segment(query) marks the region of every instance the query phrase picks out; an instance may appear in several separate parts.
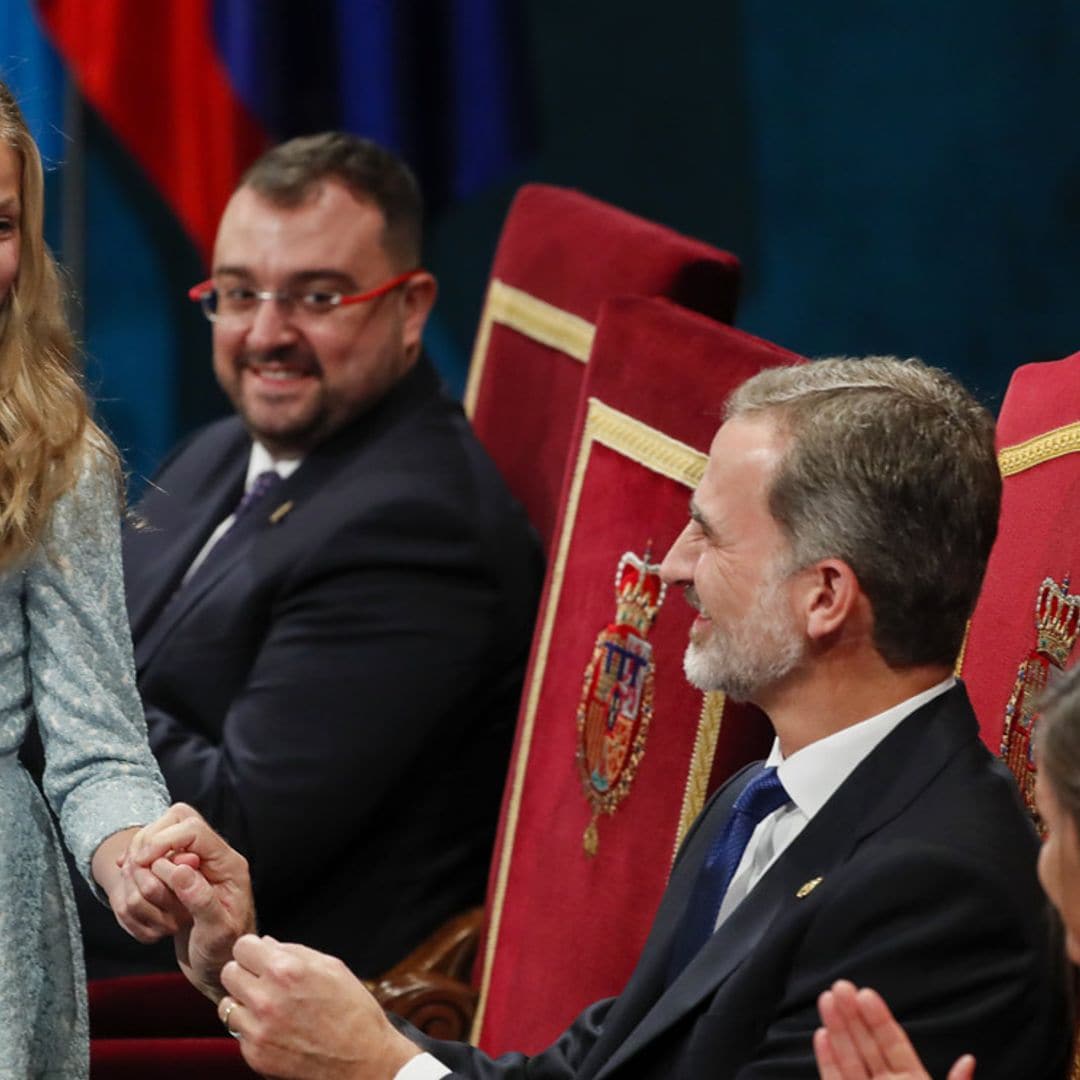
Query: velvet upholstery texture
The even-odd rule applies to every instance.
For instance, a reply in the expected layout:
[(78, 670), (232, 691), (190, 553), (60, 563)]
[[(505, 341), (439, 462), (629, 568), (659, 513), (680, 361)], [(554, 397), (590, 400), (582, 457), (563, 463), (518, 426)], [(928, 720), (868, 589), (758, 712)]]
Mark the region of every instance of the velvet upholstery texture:
[(89, 1001), (91, 1039), (90, 1080), (173, 1080), (198, 1077), (202, 1080), (242, 1080), (257, 1075), (243, 1062), (238, 1042), (225, 1036), (214, 1005), (195, 990), (179, 972), (120, 977), (90, 982)]
[(185, 1038), (221, 1035), (222, 1029), (214, 1004), (195, 989), (180, 971), (91, 980), (88, 987), (90, 1034), (93, 1041), (124, 1038), (139, 1039), (154, 1039), (168, 1036)]
[(633, 968), (663, 892), (678, 843), (709, 795), (727, 775), (767, 750), (771, 730), (762, 714), (692, 689), (684, 678), (681, 662), (693, 613), (679, 593), (668, 592), (646, 637), (652, 649), (652, 716), (630, 788), (613, 811), (596, 817), (596, 854), (586, 854), (584, 838), (593, 816), (577, 760), (580, 737), (578, 716), (598, 635), (616, 620), (614, 574), (626, 551), (657, 564), (688, 520), (688, 500), (701, 472), (725, 400), (734, 387), (762, 367), (801, 362), (790, 352), (659, 299), (617, 298), (603, 304), (582, 391), (571, 460), (534, 641), (488, 892), (488, 927), (476, 970), (482, 993), (473, 1037), (490, 1054), (544, 1048), (588, 1003), (619, 992)]
[(248, 1080), (257, 1076), (242, 1060), (239, 1044), (233, 1038), (213, 1038), (107, 1039), (92, 1042), (90, 1074), (91, 1080), (171, 1080)]
[(1015, 714), (1011, 765), (1023, 785), (1033, 777), (1033, 765), (1023, 763), (1024, 747), (1014, 740), (1028, 741), (1024, 713), (1036, 704), (1039, 686), (1076, 657), (1074, 646), (1080, 623), (1080, 487), (1080, 356), (1079, 352), (1062, 360), (1019, 367), (1012, 377), (998, 418), (997, 441), (1003, 476), (1003, 500), (999, 531), (972, 619), (959, 671), (967, 685), (985, 743), (995, 752), (1002, 752), (1007, 716)]
[(614, 295), (663, 296), (726, 323), (734, 317), (740, 268), (737, 257), (573, 190), (532, 183), (523, 187), (512, 202), (498, 245), (470, 369), (465, 406), (479, 436), (524, 507), (547, 548), (551, 540), (588, 349), (601, 303)]

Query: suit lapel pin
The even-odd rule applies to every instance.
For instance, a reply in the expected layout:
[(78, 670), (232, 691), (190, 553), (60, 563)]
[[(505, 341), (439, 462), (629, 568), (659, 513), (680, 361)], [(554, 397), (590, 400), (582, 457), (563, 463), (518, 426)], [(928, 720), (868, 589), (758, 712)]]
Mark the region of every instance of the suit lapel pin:
[(272, 524), (278, 524), (293, 509), (294, 505), (293, 500), (288, 500), (277, 507), (270, 515), (268, 520)]
[(800, 899), (804, 898), (808, 895), (822, 882), (823, 878), (819, 876), (808, 881), (801, 886), (796, 893), (796, 898)]

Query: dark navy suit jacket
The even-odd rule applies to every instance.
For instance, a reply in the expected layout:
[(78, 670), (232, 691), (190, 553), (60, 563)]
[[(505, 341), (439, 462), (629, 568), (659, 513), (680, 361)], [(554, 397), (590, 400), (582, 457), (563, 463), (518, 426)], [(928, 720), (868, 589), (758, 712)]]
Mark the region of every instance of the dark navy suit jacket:
[(668, 989), (663, 985), (674, 934), (709, 845), (753, 769), (744, 770), (721, 788), (704, 811), (683, 846), (640, 960), (622, 995), (588, 1008), (551, 1048), (529, 1059), (513, 1055), (494, 1061), (462, 1045), (427, 1041), (426, 1046), (462, 1077), (542, 1080), (657, 1080), (817, 1078), (810, 1037), (818, 1023), (815, 998), (841, 976), (879, 989), (907, 1027), (932, 1076), (942, 1076), (963, 1051), (976, 1053), (979, 1080), (1063, 1080), (1069, 1058), (1070, 1038), (1061, 947), (1035, 876), (1037, 842), (1010, 775), (983, 747), (964, 689), (958, 686), (908, 717), (861, 763)]
[[(362, 976), (387, 969), (448, 916), (481, 901), (541, 576), (541, 560), (534, 536), (456, 404), (445, 395), (431, 366), (423, 360), (375, 407), (311, 452), (268, 505), (244, 519), (244, 540), (199, 572), (176, 594), (180, 579), (209, 535), (240, 498), (251, 443), (239, 419), (229, 418), (200, 431), (166, 461), (137, 510), (147, 524), (125, 536), (125, 574), (138, 677), (151, 741), (174, 799), (192, 803), (250, 860), (261, 931), (337, 954)], [(125, 946), (84, 903), (92, 972), (96, 955)]]

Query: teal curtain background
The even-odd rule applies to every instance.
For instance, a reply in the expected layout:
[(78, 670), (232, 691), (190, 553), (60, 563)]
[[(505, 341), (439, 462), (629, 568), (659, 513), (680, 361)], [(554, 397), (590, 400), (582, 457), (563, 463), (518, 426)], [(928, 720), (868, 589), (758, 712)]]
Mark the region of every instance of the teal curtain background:
[[(1080, 348), (1080, 147), (1074, 71), (1080, 38), (1080, 6), (1063, 2), (826, 0), (820, 3), (709, 0), (583, 4), (578, 0), (521, 0), (539, 131), (535, 152), (503, 181), (443, 209), (429, 230), (429, 262), (443, 290), (428, 345), (451, 385), (460, 388), (499, 226), (518, 183), (537, 180), (572, 186), (738, 253), (746, 271), (739, 326), (808, 355), (884, 353), (918, 356), (954, 371), (993, 408), (1020, 363), (1059, 357)], [(70, 269), (81, 300), (77, 313), (100, 411), (139, 481), (179, 436), (225, 408), (209, 373), (208, 329), (183, 296), (202, 271), (194, 250), (139, 170), (91, 111), (79, 108), (59, 63), (39, 33), (29, 0), (0, 0), (0, 71), (18, 93), (50, 164), (48, 237)]]

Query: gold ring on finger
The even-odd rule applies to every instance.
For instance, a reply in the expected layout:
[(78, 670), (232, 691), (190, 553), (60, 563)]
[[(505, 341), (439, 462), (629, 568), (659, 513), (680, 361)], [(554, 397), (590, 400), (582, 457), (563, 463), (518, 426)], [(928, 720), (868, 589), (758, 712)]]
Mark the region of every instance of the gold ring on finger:
[(239, 1003), (234, 999), (230, 999), (223, 1012), (222, 1019), (223, 1024), (229, 1035), (236, 1039), (241, 1039), (241, 1034), (231, 1028), (229, 1022), (230, 1016)]

